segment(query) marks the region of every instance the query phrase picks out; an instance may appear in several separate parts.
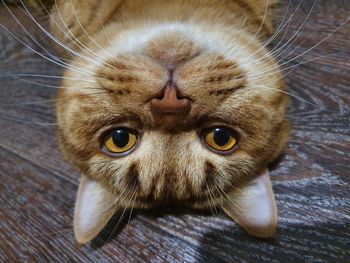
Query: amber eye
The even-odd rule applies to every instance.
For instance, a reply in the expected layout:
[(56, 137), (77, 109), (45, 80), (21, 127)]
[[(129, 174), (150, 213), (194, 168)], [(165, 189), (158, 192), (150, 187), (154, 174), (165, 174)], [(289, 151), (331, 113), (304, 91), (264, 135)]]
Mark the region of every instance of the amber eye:
[(137, 139), (137, 134), (136, 132), (126, 128), (117, 128), (108, 134), (104, 139), (104, 140), (103, 144), (105, 149), (109, 152), (113, 154), (122, 154), (127, 152), (132, 149), (136, 145)]
[(228, 128), (222, 127), (218, 127), (216, 128), (212, 128), (205, 131), (203, 137), (205, 144), (215, 151), (224, 153), (229, 151), (232, 150), (237, 143), (237, 136), (234, 131)]

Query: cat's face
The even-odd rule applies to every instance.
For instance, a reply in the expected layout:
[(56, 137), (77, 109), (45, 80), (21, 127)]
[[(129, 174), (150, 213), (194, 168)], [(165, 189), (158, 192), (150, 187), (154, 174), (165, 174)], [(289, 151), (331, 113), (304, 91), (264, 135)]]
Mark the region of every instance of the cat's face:
[(67, 78), (62, 84), (57, 107), (60, 143), (65, 156), (86, 175), (110, 191), (116, 198), (132, 192), (135, 199), (132, 203), (129, 198), (121, 198), (117, 201), (124, 207), (146, 207), (165, 202), (179, 202), (184, 205), (203, 208), (220, 205), (225, 201), (225, 195), (230, 193), (265, 169), (268, 163), (280, 154), (287, 140), (288, 125), (284, 115), (287, 99), (284, 93), (277, 91), (282, 89), (281, 77), (275, 63), (257, 41), (243, 32), (221, 30), (217, 27), (171, 24), (154, 26), (149, 30), (146, 26), (122, 31), (115, 35), (109, 30), (109, 41), (101, 42), (103, 49), (90, 42), (89, 48), (96, 52), (96, 59), (90, 63), (78, 56), (72, 64), (72, 69), (64, 73)]
[[(136, 205), (145, 206), (153, 202), (174, 201), (178, 200), (188, 204), (195, 202), (203, 206), (209, 205), (207, 199), (209, 189), (216, 193), (218, 187), (226, 192), (254, 175), (279, 154), (286, 140), (286, 125), (284, 113), (286, 101), (286, 95), (268, 88), (282, 89), (279, 74), (266, 73), (266, 77), (261, 73), (276, 65), (268, 58), (262, 59), (267, 53), (263, 50), (256, 52), (259, 48), (255, 42), (238, 33), (225, 36), (225, 32), (215, 33), (204, 32), (199, 28), (191, 28), (179, 25), (160, 26), (145, 34), (142, 29), (123, 33), (119, 38), (112, 41), (98, 59), (98, 65), (88, 65), (80, 69), (94, 72), (91, 76), (80, 75), (73, 71), (65, 75), (87, 79), (92, 82), (78, 81), (65, 81), (64, 86), (74, 86), (74, 89), (61, 90), (58, 110), (61, 144), (69, 159), (85, 173), (101, 182), (117, 195), (128, 189), (132, 190), (137, 185), (137, 194)], [(136, 139), (123, 154), (113, 154), (104, 145), (105, 137), (115, 130), (126, 128), (135, 133)], [(178, 103), (184, 102), (186, 109), (178, 111), (154, 110), (152, 104), (152, 99), (157, 98), (160, 102), (167, 84), (177, 88)], [(205, 131), (219, 133), (213, 128), (228, 128), (236, 142), (233, 148), (223, 151), (215, 151), (215, 145), (207, 145)]]

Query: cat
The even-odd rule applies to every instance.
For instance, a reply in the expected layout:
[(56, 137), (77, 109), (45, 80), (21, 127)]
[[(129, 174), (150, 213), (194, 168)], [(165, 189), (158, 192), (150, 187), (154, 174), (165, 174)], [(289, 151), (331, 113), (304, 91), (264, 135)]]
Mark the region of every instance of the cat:
[(262, 238), (274, 237), (277, 226), (277, 210), (267, 166), (281, 154), (288, 140), (289, 124), (285, 113), (288, 100), (279, 67), (264, 43), (272, 33), (273, 10), (278, 2), (262, 0), (108, 0), (104, 1), (90, 0), (58, 0), (50, 6), (50, 32), (60, 51), (61, 62), (66, 68), (57, 99), (57, 119), (59, 144), (65, 158), (82, 173), (74, 213), (74, 232), (78, 244), (88, 243), (100, 232), (114, 214), (133, 207), (145, 209), (162, 204), (179, 204), (197, 209), (220, 208), (250, 234)]

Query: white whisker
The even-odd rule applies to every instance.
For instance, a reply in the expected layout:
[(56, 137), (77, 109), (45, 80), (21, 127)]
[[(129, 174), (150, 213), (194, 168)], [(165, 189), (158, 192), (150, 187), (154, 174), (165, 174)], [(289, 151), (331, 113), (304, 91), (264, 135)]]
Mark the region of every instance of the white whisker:
[(258, 88), (262, 88), (267, 89), (278, 92), (282, 93), (297, 99), (308, 104), (316, 107), (323, 110), (328, 110), (327, 108), (323, 107), (320, 106), (316, 104), (306, 100), (296, 95), (286, 91), (271, 87), (267, 86), (256, 86), (253, 88), (250, 89)]
[(97, 14), (98, 17), (102, 28), (104, 32), (106, 38), (110, 46), (112, 46), (112, 43), (105, 29), (105, 27), (103, 23), (99, 14)]
[[(137, 196), (137, 194), (136, 194), (138, 189), (138, 185), (137, 187), (136, 185), (135, 194), (132, 198), (133, 201), (130, 212), (127, 224), (127, 228), (126, 232), (128, 233), (129, 231), (129, 225), (131, 220), (132, 214), (134, 207)], [(128, 235), (126, 235), (125, 238), (125, 246), (127, 242), (127, 239)]]
[[(109, 242), (112, 237), (122, 221), (122, 220), (127, 208), (127, 207), (126, 205), (118, 221), (113, 230), (109, 236), (106, 242), (106, 243)], [(132, 196), (133, 198), (134, 194), (136, 194), (136, 191), (137, 189), (135, 186), (135, 190), (132, 192)], [(128, 202), (128, 207), (130, 204), (130, 202)]]
[[(48, 88), (59, 89), (72, 89), (72, 90), (76, 89), (78, 90), (82, 88), (79, 86), (73, 86), (69, 87), (61, 86), (50, 85), (36, 82), (27, 80), (22, 78), (16, 78), (19, 79), (19, 80), (30, 84), (34, 84), (35, 86), (50, 87)], [(88, 90), (93, 90), (93, 89), (97, 90), (101, 90), (101, 88), (87, 87), (84, 87), (90, 89)]]
[[(310, 48), (293, 58), (279, 65), (257, 73), (255, 76), (260, 77), (264, 76), (265, 77), (269, 75), (271, 74), (265, 74), (274, 70), (279, 70), (279, 68), (291, 62), (308, 53), (314, 49), (319, 46), (327, 40), (333, 35), (342, 27), (349, 21), (350, 17), (348, 17), (345, 21), (324, 38), (316, 44), (314, 45)], [(272, 74), (274, 74), (273, 72)]]
[[(44, 55), (30, 46), (20, 39), (14, 34), (1, 24), (0, 25), (3, 29), (4, 29), (13, 37), (22, 44), (38, 55), (51, 62), (57, 65), (67, 69), (70, 69), (82, 74), (91, 74), (93, 73), (89, 71), (85, 71), (72, 66), (69, 66), (68, 64), (58, 60), (58, 58), (52, 54), (46, 49), (35, 39), (32, 36), (25, 28), (22, 24), (15, 16), (11, 10), (8, 7), (4, 1), (5, 0), (1, 0), (3, 4), (6, 8), (7, 10), (15, 20), (16, 22), (32, 40), (50, 56), (51, 57)], [(24, 8), (26, 8), (24, 4), (25, 3), (20, 2), (23, 4)], [(38, 25), (37, 21), (33, 21), (37, 23)], [(30, 16), (32, 17), (31, 13)]]
[[(97, 46), (102, 50), (103, 50), (107, 51), (108, 55), (110, 55), (112, 57), (114, 56), (108, 51), (102, 47), (97, 43), (95, 39), (93, 39), (90, 35), (85, 29), (81, 23), (76, 13), (73, 5), (72, 0), (70, 0), (71, 5), (73, 10), (74, 15), (76, 19), (76, 20), (83, 31), (93, 43)], [(104, 59), (106, 58), (104, 58), (96, 53), (97, 52), (93, 52), (90, 48), (89, 50), (84, 44), (81, 44), (95, 55), (102, 59), (102, 62)], [(115, 67), (111, 65), (106, 62), (104, 62), (104, 63), (112, 68), (116, 69)], [(79, 40), (78, 41), (81, 43)]]
[(256, 39), (256, 38), (259, 34), (262, 29), (263, 29), (267, 14), (269, 6), (269, 0), (266, 1), (266, 2), (264, 14), (262, 21), (259, 28), (253, 37), (251, 37), (251, 39), (242, 47), (245, 48), (252, 42), (252, 41)]
[[(65, 22), (57, 5), (57, 3), (55, 0), (56, 9), (57, 7), (57, 12), (63, 24), (68, 31), (70, 35), (71, 36), (67, 36), (67, 34), (65, 30), (64, 30), (56, 23), (57, 26), (69, 39), (70, 40), (76, 44), (81, 48), (83, 48), (82, 47), (92, 55), (94, 56), (94, 59), (107, 66), (115, 69), (116, 68), (104, 61), (104, 58), (92, 50), (79, 40), (69, 28), (67, 24)], [(76, 14), (74, 6), (71, 1), (70, 1), (76, 20), (78, 23), (80, 27), (87, 36), (92, 40), (92, 39), (85, 29), (82, 25), (79, 19)], [(99, 47), (104, 50), (100, 45), (98, 45), (94, 39), (93, 42), (97, 44), (98, 48)], [(96, 59), (96, 55), (99, 58), (101, 59)]]
[(23, 77), (40, 78), (55, 79), (60, 79), (75, 80), (87, 82), (94, 83), (96, 83), (96, 81), (77, 78), (60, 76), (48, 75), (38, 74), (22, 73), (18, 73), (14, 74), (10, 73), (8, 74), (6, 74), (0, 75), (0, 78), (5, 78), (10, 77), (14, 78)]
[[(60, 41), (56, 38), (50, 33), (41, 26), (32, 15), (22, 1), (23, 0), (20, 0), (24, 6), (25, 9), (28, 13), (30, 17), (33, 21), (42, 31), (42, 32), (57, 44), (72, 55), (76, 55), (76, 56), (81, 58), (98, 66), (99, 64), (92, 58), (85, 56), (82, 54), (74, 50)], [(57, 22), (53, 19), (50, 13), (46, 8), (44, 4), (43, 4), (41, 0), (37, 0), (40, 2), (44, 9), (47, 13), (52, 22), (54, 23), (62, 30), (59, 26)], [(65, 33), (66, 32), (62, 31), (63, 32)]]
[[(282, 46), (276, 50), (270, 53), (274, 56), (277, 52), (277, 56), (279, 56), (285, 52), (288, 48), (287, 48), (283, 50), (283, 48), (287, 46), (288, 47), (289, 42), (291, 47), (299, 37), (301, 32), (311, 15), (315, 7), (317, 0), (314, 0), (311, 8), (301, 25), (298, 29), (286, 43)], [(279, 51), (282, 50), (282, 52)]]
[(57, 126), (57, 123), (53, 123), (37, 122), (31, 121), (15, 118), (10, 116), (2, 117), (4, 116), (0, 117), (1, 120), (7, 121), (20, 123), (28, 125), (46, 126)]
[[(281, 23), (279, 27), (280, 27), (280, 29), (275, 32), (261, 47), (248, 56), (248, 59), (253, 57), (254, 56), (259, 52), (264, 49), (278, 36), (281, 31), (282, 33), (283, 28), (287, 25), (289, 26), (290, 23), (292, 18), (293, 18), (296, 13), (298, 9), (301, 5), (302, 1), (301, 1), (292, 14), (283, 26), (281, 27), (282, 21)], [(258, 59), (258, 61), (263, 61), (269, 57), (271, 56), (268, 53), (261, 58)], [(285, 36), (287, 32), (286, 30), (282, 38), (278, 44), (279, 46), (279, 44)], [(287, 10), (285, 14), (286, 16), (290, 3), (291, 2), (289, 2)], [(247, 66), (250, 64), (250, 63), (246, 64), (244, 65)], [(232, 57), (227, 58), (230, 59), (232, 59)], [(272, 51), (273, 53), (273, 50)]]
[(108, 91), (104, 91), (102, 92), (88, 93), (86, 94), (76, 95), (68, 98), (60, 99), (45, 100), (39, 101), (30, 102), (18, 103), (4, 103), (0, 102), (0, 105), (3, 106), (11, 106), (28, 105), (32, 105), (48, 103), (56, 102), (61, 101), (66, 101), (71, 99), (75, 99), (82, 96), (89, 96), (93, 95), (106, 94), (111, 93)]
[[(31, 47), (23, 41), (21, 40), (4, 26), (1, 23), (0, 26), (6, 31), (14, 38), (19, 42), (38, 55), (51, 62), (59, 66), (61, 66), (67, 69), (75, 70), (72, 68), (68, 68), (70, 67), (65, 66), (58, 62), (42, 54), (36, 50)], [(92, 72), (86, 72), (85, 74), (92, 74)], [(82, 71), (77, 71), (80, 73), (84, 74)]]

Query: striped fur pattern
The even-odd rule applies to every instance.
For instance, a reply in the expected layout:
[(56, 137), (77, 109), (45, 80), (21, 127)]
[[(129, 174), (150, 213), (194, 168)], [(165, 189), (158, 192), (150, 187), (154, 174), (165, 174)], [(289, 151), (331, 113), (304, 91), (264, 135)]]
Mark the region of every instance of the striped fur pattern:
[[(274, 1), (256, 0), (214, 0), (210, 1), (184, 0), (129, 0), (119, 1), (74, 0), (70, 1), (59, 1), (52, 7), (51, 30), (56, 38), (68, 48), (78, 53), (73, 57), (63, 50), (62, 55), (72, 60), (58, 95), (57, 109), (58, 131), (61, 148), (66, 158), (87, 177), (96, 181), (116, 197), (121, 207), (135, 207), (146, 208), (167, 202), (175, 202), (197, 208), (220, 206), (224, 201), (224, 196), (253, 178), (282, 152), (288, 137), (288, 124), (285, 114), (287, 97), (283, 92), (284, 87), (278, 69), (264, 75), (267, 70), (278, 66), (262, 43), (272, 30), (271, 24)], [(169, 80), (169, 71), (181, 94), (191, 100), (191, 110), (184, 118), (165, 121), (154, 116), (150, 109), (149, 101), (160, 93)], [(136, 129), (140, 134), (140, 140), (135, 151), (122, 158), (113, 158), (101, 152), (101, 136), (107, 131), (120, 126)], [(223, 156), (213, 153), (204, 147), (198, 135), (201, 130), (216, 125), (229, 126), (240, 134), (239, 147), (233, 154)], [(132, 192), (135, 197), (133, 202), (123, 196)]]

